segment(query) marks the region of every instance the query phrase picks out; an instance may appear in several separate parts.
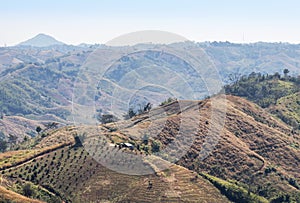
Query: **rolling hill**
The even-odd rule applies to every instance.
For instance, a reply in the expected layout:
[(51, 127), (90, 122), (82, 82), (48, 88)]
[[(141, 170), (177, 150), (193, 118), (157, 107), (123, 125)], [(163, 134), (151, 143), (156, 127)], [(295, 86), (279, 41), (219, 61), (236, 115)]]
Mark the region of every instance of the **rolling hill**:
[[(284, 201), (295, 202), (299, 201), (299, 167), (300, 155), (299, 150), (300, 138), (298, 132), (292, 132), (290, 127), (257, 105), (239, 97), (231, 96), (226, 96), (225, 103), (223, 94), (201, 101), (175, 101), (133, 118), (115, 123), (104, 124), (97, 127), (90, 126), (66, 127), (49, 132), (33, 146), (30, 151), (10, 152), (4, 153), (0, 161), (9, 165), (1, 169), (2, 176), (22, 188), (27, 183), (31, 183), (42, 200), (49, 200), (56, 198), (74, 202), (90, 201), (125, 202), (224, 202), (280, 202)], [(226, 107), (223, 132), (215, 131), (223, 120), (214, 119), (212, 112), (222, 116), (225, 104)], [(192, 141), (181, 158), (171, 156), (184, 149), (187, 141)], [(134, 150), (119, 147), (121, 142), (129, 142), (136, 146)], [(193, 128), (197, 128), (193, 140), (188, 139), (187, 133), (193, 133)], [(155, 143), (159, 141), (161, 145), (158, 151), (154, 151)], [(146, 132), (149, 137), (146, 144), (144, 139)], [(184, 128), (183, 134), (178, 133), (180, 128)], [(210, 139), (210, 136), (214, 137), (216, 142)], [(9, 164), (11, 160), (16, 160), (13, 164)], [(9, 186), (9, 189), (21, 192)], [(182, 127), (181, 122), (187, 122)], [(127, 175), (131, 173), (141, 175)], [(171, 147), (175, 143), (176, 148)]]
[[(237, 44), (227, 43), (198, 43), (184, 42), (170, 45), (172, 49), (190, 50), (202, 59), (208, 59), (202, 67), (211, 67), (202, 70), (200, 76), (187, 58), (179, 57), (168, 51), (158, 51), (165, 48), (158, 45), (137, 45), (132, 48), (133, 53), (119, 58), (107, 67), (91, 63), (95, 59), (104, 63), (108, 56), (113, 56), (115, 52), (123, 53), (126, 47), (113, 48), (102, 45), (85, 46), (57, 45), (49, 47), (27, 47), (21, 46), (0, 48), (0, 97), (1, 115), (12, 116), (21, 116), (31, 120), (48, 120), (69, 123), (71, 111), (72, 95), (75, 94), (79, 104), (86, 100), (93, 100), (98, 111), (110, 112), (111, 103), (115, 103), (114, 110), (119, 108), (118, 117), (128, 110), (127, 103), (132, 107), (139, 103), (147, 102), (147, 97), (151, 103), (157, 105), (169, 97), (176, 97), (180, 99), (203, 99), (209, 94), (202, 78), (208, 79), (215, 76), (210, 75), (213, 68), (212, 64), (216, 65), (216, 71), (220, 77), (220, 81), (227, 82), (230, 75), (245, 75), (255, 71), (259, 71), (264, 74), (272, 74), (276, 72), (282, 72), (285, 67), (289, 69), (291, 75), (299, 74), (299, 45), (274, 43)], [(96, 73), (103, 73), (102, 77), (97, 77), (93, 95), (82, 95), (80, 89), (85, 77), (84, 71), (87, 66), (95, 69)], [(3, 132), (7, 138), (9, 133), (5, 130)], [(72, 91), (75, 89), (79, 87), (79, 91)], [(137, 49), (144, 51), (133, 52)], [(221, 87), (216, 87), (215, 92)], [(137, 93), (132, 96), (132, 92)]]
[[(170, 46), (194, 50), (201, 49), (202, 56), (209, 57), (215, 64), (220, 73), (221, 80), (230, 83), (223, 88), (228, 95), (219, 94), (202, 100), (193, 100), (186, 84), (197, 92), (197, 99), (207, 96), (203, 81), (199, 79), (192, 66), (183, 59), (173, 54), (147, 48), (155, 45), (136, 45), (145, 49), (122, 57), (115, 61), (109, 61), (115, 50), (122, 52), (127, 48), (95, 47), (79, 47), (64, 45), (57, 45), (50, 47), (18, 47), (0, 48), (0, 139), (19, 144), (9, 148), (17, 150), (0, 153), (0, 171), (2, 179), (0, 191), (0, 196), (13, 200), (19, 197), (16, 193), (47, 202), (65, 201), (70, 202), (104, 201), (109, 202), (277, 202), (300, 202), (299, 185), (300, 144), (299, 127), (299, 78), (292, 76), (298, 72), (298, 46), (286, 44), (260, 44), (242, 45), (223, 43), (179, 43)], [(88, 126), (86, 121), (88, 117), (95, 119), (98, 113), (113, 113), (119, 117), (128, 112), (128, 106), (136, 109), (145, 102), (150, 102), (155, 105), (152, 110), (126, 120), (96, 126)], [(95, 102), (96, 112), (90, 109), (78, 115), (86, 125), (70, 127), (72, 103), (86, 106), (90, 101)], [(102, 75), (92, 90), (78, 91), (86, 82), (86, 68), (99, 71)], [(172, 86), (178, 99), (158, 105), (172, 95), (169, 91)], [(107, 70), (98, 63), (90, 63), (95, 59), (109, 63)], [(210, 78), (210, 68), (202, 72), (201, 77)], [(52, 123), (62, 123), (58, 129), (45, 127)], [(289, 68), (290, 74), (281, 75), (273, 72), (282, 72), (284, 68)], [(124, 143), (132, 144), (134, 149), (130, 150), (124, 147)], [(227, 81), (228, 76), (236, 76), (235, 80)], [(35, 131), (38, 126), (42, 127), (40, 132)], [(258, 70), (265, 74), (250, 72)], [(26, 201), (35, 201), (21, 196)], [(247, 76), (239, 76), (246, 73), (252, 73)]]

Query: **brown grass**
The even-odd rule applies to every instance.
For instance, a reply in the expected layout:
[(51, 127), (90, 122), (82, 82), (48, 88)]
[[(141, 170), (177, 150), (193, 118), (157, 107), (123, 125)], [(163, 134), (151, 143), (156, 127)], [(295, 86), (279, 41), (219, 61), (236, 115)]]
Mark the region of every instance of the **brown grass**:
[(1, 200), (10, 201), (17, 203), (43, 203), (43, 201), (31, 199), (14, 192), (5, 188), (1, 186), (0, 187), (0, 198)]
[[(297, 188), (291, 187), (287, 180), (290, 176), (300, 182), (299, 168), (300, 162), (300, 150), (291, 146), (300, 144), (299, 134), (291, 135), (291, 127), (287, 125), (258, 106), (244, 99), (233, 96), (227, 96), (225, 124), (223, 130), (214, 132), (218, 141), (215, 147), (211, 142), (204, 142), (209, 136), (208, 132), (213, 132), (220, 124), (222, 120), (217, 119), (212, 122), (211, 115), (213, 105), (211, 99), (205, 100), (200, 102), (196, 101), (183, 101), (180, 108), (174, 103), (165, 107), (162, 107), (168, 116), (163, 117), (159, 117), (153, 121), (149, 118), (145, 117), (142, 121), (135, 125), (126, 124), (130, 127), (121, 130), (126, 133), (124, 134), (141, 138), (143, 133), (154, 134), (166, 147), (171, 143), (177, 143), (174, 153), (180, 149), (180, 144), (188, 141), (178, 135), (178, 130), (183, 120), (186, 120), (186, 125), (185, 134), (193, 133), (193, 129), (197, 129), (197, 133), (191, 147), (182, 159), (178, 163), (183, 166), (196, 171), (205, 171), (211, 174), (224, 179), (234, 179), (253, 186), (253, 191), (259, 186), (269, 188), (273, 192), (266, 197), (276, 196), (280, 192), (297, 192)], [(221, 113), (223, 110), (220, 97), (213, 98), (215, 103), (214, 109), (215, 113), (221, 118)], [(199, 155), (203, 148), (211, 149), (211, 153), (203, 161)], [(264, 173), (266, 168), (271, 166), (276, 166), (275, 176), (269, 176)], [(152, 127), (145, 127), (145, 123)]]

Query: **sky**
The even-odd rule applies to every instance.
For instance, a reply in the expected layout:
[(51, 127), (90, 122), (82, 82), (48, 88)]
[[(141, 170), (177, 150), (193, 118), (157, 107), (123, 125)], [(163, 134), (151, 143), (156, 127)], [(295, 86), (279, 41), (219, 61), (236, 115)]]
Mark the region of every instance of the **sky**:
[(101, 44), (127, 33), (145, 30), (158, 30), (171, 32), (182, 36), (190, 40), (199, 42), (208, 41), (227, 41), (241, 43), (245, 43), (262, 41), (267, 42), (279, 42), (300, 43), (300, 0), (294, 0), (209, 0), (50, 0), (0, 0), (0, 46), (10, 46), (26, 40), (40, 33), (48, 34), (63, 42), (76, 45), (82, 43)]

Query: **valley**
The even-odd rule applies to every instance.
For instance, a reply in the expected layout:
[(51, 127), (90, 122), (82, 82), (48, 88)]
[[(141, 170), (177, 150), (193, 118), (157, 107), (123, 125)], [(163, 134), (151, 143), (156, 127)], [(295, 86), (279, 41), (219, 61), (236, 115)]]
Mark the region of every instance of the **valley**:
[[(300, 50), (300, 45), (272, 43), (236, 44), (224, 42), (196, 43), (192, 42), (173, 43), (169, 46), (183, 55), (185, 50), (200, 54), (181, 57), (167, 50), (165, 45), (142, 44), (131, 47), (111, 47), (104, 45), (85, 45), (79, 46), (67, 45), (43, 34), (16, 47), (0, 47), (0, 202), (173, 202), (235, 202), (239, 203), (266, 202), (300, 202), (300, 178), (299, 174), (300, 156), (300, 84), (298, 63)], [(196, 60), (191, 56), (203, 57), (202, 67), (194, 67), (185, 59)], [(208, 89), (207, 81), (221, 83)], [(37, 46), (46, 38), (46, 45)], [(124, 55), (129, 49), (135, 53)], [(115, 55), (120, 57), (114, 62)]]

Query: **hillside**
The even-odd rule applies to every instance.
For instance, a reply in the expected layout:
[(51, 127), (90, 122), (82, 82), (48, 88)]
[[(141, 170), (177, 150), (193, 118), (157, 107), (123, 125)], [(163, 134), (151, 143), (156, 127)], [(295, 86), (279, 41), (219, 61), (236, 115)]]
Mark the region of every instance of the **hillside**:
[(43, 201), (35, 200), (36, 199), (31, 199), (27, 197), (21, 195), (12, 191), (8, 190), (5, 188), (4, 187), (0, 186), (0, 198), (1, 202), (5, 203), (6, 202), (24, 203), (43, 203)]
[[(225, 110), (219, 102), (223, 102), (222, 98), (217, 97), (199, 102), (195, 101), (186, 101), (180, 102), (181, 110), (176, 102), (155, 110), (150, 114), (156, 118), (151, 120), (151, 116), (140, 116), (131, 123), (128, 121), (117, 125), (121, 132), (136, 140), (136, 144), (142, 145), (141, 140), (146, 132), (152, 139), (159, 140), (163, 145), (162, 149), (176, 142), (174, 150), (171, 146), (166, 157), (164, 151), (159, 155), (164, 158), (169, 160), (173, 159), (172, 155), (183, 149), (181, 147), (183, 142), (188, 142), (189, 138), (185, 141), (183, 137), (178, 135), (180, 123), (184, 117), (188, 130), (184, 134), (193, 132), (193, 128), (197, 130), (192, 145), (185, 155), (177, 163), (190, 169), (199, 172), (205, 171), (210, 174), (226, 180), (236, 180), (246, 188), (255, 193), (263, 196), (269, 199), (275, 199), (285, 195), (292, 196), (299, 199), (299, 170), (300, 152), (299, 150), (300, 138), (298, 133), (292, 131), (290, 127), (258, 106), (242, 98), (231, 96), (227, 96), (225, 125), (222, 131), (214, 133), (213, 129), (217, 129), (222, 121), (212, 119), (211, 114), (212, 111), (219, 113)], [(212, 105), (215, 101), (214, 110)]]
[(269, 109), (270, 112), (276, 115), (281, 119), (288, 124), (294, 128), (292, 129), (300, 129), (300, 92), (296, 92), (298, 93), (291, 94), (287, 96), (280, 98), (276, 103), (276, 105), (271, 106)]
[(264, 75), (257, 73), (252, 73), (248, 76), (244, 76), (237, 80), (232, 84), (227, 85), (223, 88), (227, 94), (229, 94), (243, 97), (258, 104), (260, 106), (270, 112), (289, 125), (295, 130), (300, 129), (300, 91), (300, 77), (294, 77), (288, 75), (289, 70), (285, 68), (286, 74), (285, 72), (283, 76), (279, 73), (275, 73), (274, 75)]
[[(221, 79), (230, 83), (223, 88), (228, 95), (218, 95), (205, 100), (192, 100), (191, 93), (197, 93), (197, 99), (204, 98), (208, 93), (194, 68), (181, 58), (171, 53), (147, 49), (153, 45), (137, 45), (147, 50), (123, 56), (112, 64), (110, 60), (116, 50), (122, 52), (126, 48), (94, 47), (79, 47), (60, 45), (51, 48), (39, 47), (18, 47), (0, 48), (0, 142), (2, 151), (6, 140), (12, 145), (4, 148), (17, 150), (0, 154), (0, 171), (4, 181), (2, 193), (6, 193), (6, 189), (24, 195), (24, 188), (34, 192), (28, 197), (48, 202), (66, 201), (77, 202), (93, 201), (124, 202), (131, 200), (135, 202), (196, 202), (200, 199), (204, 202), (300, 202), (299, 185), (300, 140), (299, 77), (294, 77), (298, 69), (298, 45), (271, 44), (239, 45), (216, 43), (205, 44), (193, 43), (173, 44), (172, 46), (195, 50), (201, 49), (202, 56), (209, 57), (219, 70)], [(77, 112), (71, 114), (72, 104), (76, 104), (73, 110), (85, 105), (89, 106), (90, 101), (94, 101), (95, 111), (87, 110), (78, 116), (84, 124), (89, 117), (95, 120), (99, 113), (112, 113), (122, 118), (129, 108), (137, 109), (146, 102), (151, 102), (155, 108), (150, 111), (126, 120), (100, 125), (96, 131), (92, 126), (62, 127), (70, 124)], [(92, 90), (88, 89), (81, 90), (87, 79), (93, 79), (97, 79)], [(247, 73), (253, 69), (263, 70), (267, 74), (252, 73), (248, 76), (240, 77), (240, 73)], [(90, 78), (86, 76), (85, 68), (95, 69), (97, 74)], [(200, 77), (209, 79), (211, 70), (206, 68)], [(128, 142), (133, 145), (134, 150), (124, 149), (123, 144)], [(174, 100), (158, 105), (172, 96), (178, 96), (178, 102)], [(273, 72), (284, 68), (290, 68), (283, 74)], [(262, 50), (260, 58), (256, 55), (258, 48)], [(101, 62), (108, 62), (109, 67), (101, 66)], [(280, 57), (271, 57), (268, 51)], [(245, 64), (245, 70), (238, 69)], [(173, 91), (172, 95), (169, 91), (170, 86)], [(103, 77), (98, 78), (98, 71)], [(193, 92), (189, 88), (198, 90)], [(97, 63), (92, 63), (95, 58)]]
[[(16, 143), (21, 142), (25, 139), (27, 139), (36, 136), (37, 132), (33, 129), (42, 124), (40, 122), (32, 120), (17, 116), (3, 116), (3, 117), (0, 121), (0, 138), (2, 142), (2, 144), (5, 143), (5, 145), (12, 145)], [(6, 147), (8, 148), (12, 146), (6, 146), (1, 145), (0, 147), (0, 151), (4, 151)]]
[[(22, 194), (21, 188), (27, 183), (32, 183), (32, 187), (42, 200), (49, 202), (56, 198), (74, 202), (91, 201), (124, 202), (129, 201), (136, 202), (166, 202), (229, 202), (228, 198), (235, 202), (267, 202), (267, 200), (274, 202), (299, 202), (300, 194), (299, 184), (300, 179), (298, 166), (300, 161), (300, 136), (295, 132), (291, 132), (291, 128), (258, 106), (244, 99), (233, 96), (227, 96), (224, 109), (224, 97), (220, 95), (203, 101), (176, 101), (154, 109), (148, 114), (143, 114), (128, 120), (102, 125), (97, 128), (91, 126), (73, 127), (67, 127), (49, 132), (28, 151), (19, 151), (2, 156), (0, 160), (7, 165), (0, 170), (4, 178), (12, 182), (16, 187), (6, 187)], [(223, 122), (219, 119), (225, 109), (226, 114), (223, 133), (214, 130)], [(171, 164), (167, 161), (174, 162), (173, 154), (185, 149), (187, 150), (175, 164)], [(119, 146), (121, 142), (130, 142), (136, 147), (133, 151)], [(194, 140), (186, 139), (187, 133), (192, 133), (195, 127)], [(191, 142), (191, 147), (184, 149), (185, 142)], [(184, 130), (182, 136), (178, 133), (179, 127)], [(218, 113), (217, 119), (213, 118), (212, 112)], [(160, 147), (155, 148), (157, 142), (161, 143)], [(146, 143), (144, 137), (146, 132), (148, 138)], [(12, 160), (16, 160), (13, 164), (9, 164)], [(184, 125), (179, 124), (186, 121)], [(209, 139), (211, 135), (214, 139)]]
[[(170, 51), (156, 51), (166, 47), (158, 45), (137, 45), (131, 48), (133, 53), (119, 58), (115, 58), (118, 54), (123, 53), (126, 47), (113, 48), (102, 45), (80, 46), (64, 45), (57, 45), (49, 47), (31, 47), (21, 46), (0, 48), (0, 115), (25, 117), (30, 120), (66, 122), (70, 121), (72, 93), (75, 93), (75, 98), (80, 105), (83, 101), (94, 100), (97, 111), (108, 112), (113, 100), (121, 112), (117, 112), (119, 117), (128, 110), (126, 105), (135, 106), (146, 101), (148, 97), (150, 102), (157, 105), (169, 97), (176, 97), (180, 99), (203, 99), (209, 94), (204, 84), (203, 78), (208, 80), (216, 75), (207, 70), (214, 70), (213, 65), (217, 66), (216, 71), (220, 81), (227, 83), (230, 75), (245, 75), (257, 70), (265, 74), (272, 74), (276, 71), (280, 72), (287, 67), (290, 71), (290, 75), (299, 74), (299, 45), (271, 43), (240, 44), (224, 43), (198, 43), (184, 42), (170, 45)], [(82, 72), (88, 65), (96, 70), (96, 75), (102, 73), (94, 83), (98, 83), (93, 95), (82, 95), (80, 89), (85, 76)], [(200, 71), (195, 69), (189, 58), (179, 57), (171, 51), (179, 49), (190, 51), (200, 58), (210, 59), (200, 66)], [(114, 63), (107, 67), (98, 65), (100, 62), (104, 63), (108, 59), (115, 59)], [(7, 139), (10, 132), (4, 130), (3, 132)], [(215, 93), (220, 90), (220, 86), (214, 89)], [(167, 89), (173, 89), (172, 95)], [(135, 52), (136, 49), (145, 51)], [(77, 87), (79, 91), (72, 91)], [(94, 59), (99, 62), (94, 64)], [(35, 132), (35, 126), (31, 131)], [(184, 52), (179, 55), (185, 56)], [(132, 95), (132, 91), (137, 93)], [(13, 133), (14, 137), (18, 135)]]
[[(3, 184), (8, 188), (22, 194), (22, 189), (26, 184), (30, 183), (31, 190), (34, 191), (32, 197), (42, 199), (48, 202), (54, 202), (59, 199), (70, 202), (165, 202), (229, 202), (225, 196), (207, 180), (193, 172), (180, 166), (172, 165), (166, 170), (156, 172), (155, 164), (146, 162), (146, 156), (140, 162), (145, 165), (151, 173), (148, 175), (135, 176), (118, 173), (103, 166), (94, 160), (79, 143), (75, 144), (62, 145), (59, 148), (47, 149), (51, 146), (56, 143), (59, 138), (69, 134), (74, 136), (79, 132), (74, 128), (66, 128), (51, 133), (40, 142), (34, 149), (42, 151), (29, 160), (27, 155), (20, 155), (20, 162), (1, 170), (2, 176), (11, 182), (11, 184)], [(108, 143), (105, 147), (111, 147), (111, 150), (119, 150)], [(98, 150), (93, 153), (99, 152), (105, 155), (109, 151)], [(4, 154), (4, 159), (16, 155), (7, 153), (7, 155)], [(86, 140), (93, 139), (94, 134), (89, 134)], [(67, 140), (60, 143), (68, 143)], [(3, 159), (3, 155), (0, 159)]]

